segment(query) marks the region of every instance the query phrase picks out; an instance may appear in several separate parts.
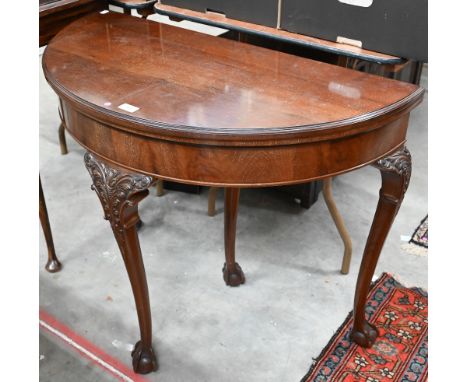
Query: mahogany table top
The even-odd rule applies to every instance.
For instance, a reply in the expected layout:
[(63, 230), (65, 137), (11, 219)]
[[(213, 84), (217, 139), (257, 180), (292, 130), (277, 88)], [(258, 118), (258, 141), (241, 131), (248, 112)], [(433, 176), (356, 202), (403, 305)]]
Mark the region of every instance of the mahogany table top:
[[(421, 100), (423, 90), (414, 85), (363, 73), (235, 41), (226, 40), (171, 26), (114, 13), (100, 14), (96, 12), (69, 25), (51, 41), (44, 55), (43, 67), (48, 80), (61, 95), (105, 115), (112, 120), (134, 122), (138, 129), (155, 130), (167, 130), (190, 133), (220, 135), (227, 134), (242, 135), (251, 134), (307, 132), (311, 134), (324, 129), (337, 129), (352, 125), (358, 128), (362, 122), (408, 107)], [(134, 111), (123, 110), (121, 104), (131, 105), (138, 109)]]

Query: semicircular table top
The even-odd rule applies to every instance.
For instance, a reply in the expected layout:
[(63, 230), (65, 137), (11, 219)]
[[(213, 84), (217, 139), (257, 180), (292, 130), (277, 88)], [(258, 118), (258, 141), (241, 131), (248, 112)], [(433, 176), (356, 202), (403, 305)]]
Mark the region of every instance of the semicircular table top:
[[(259, 47), (207, 35), (167, 25), (110, 12), (106, 14), (97, 13), (78, 20), (61, 31), (49, 44), (43, 57), (43, 67), (47, 80), (60, 95), (105, 114), (109, 118), (134, 121), (147, 128), (159, 129), (194, 130), (202, 134), (264, 134), (270, 132), (308, 132), (351, 125), (403, 109), (422, 100), (423, 90), (415, 85), (371, 75)], [(119, 106), (124, 104), (132, 105), (131, 111)]]

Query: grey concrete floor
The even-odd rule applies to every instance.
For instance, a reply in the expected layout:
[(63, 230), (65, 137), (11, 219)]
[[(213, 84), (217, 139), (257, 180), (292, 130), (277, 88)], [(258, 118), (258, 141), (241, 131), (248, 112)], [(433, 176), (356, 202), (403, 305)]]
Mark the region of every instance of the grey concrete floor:
[[(246, 275), (247, 283), (239, 288), (225, 287), (220, 268), (224, 262), (222, 192), (218, 196), (218, 214), (212, 218), (206, 216), (207, 192), (197, 195), (169, 191), (162, 197), (156, 197), (154, 190), (139, 206), (145, 225), (139, 234), (147, 272), (152, 308), (155, 346), (160, 367), (158, 372), (147, 377), (151, 381), (279, 381), (299, 381), (351, 309), (358, 267), (377, 202), (380, 179), (378, 171), (370, 167), (337, 177), (334, 183), (335, 198), (353, 239), (354, 251), (350, 274), (345, 276), (339, 273), (342, 255), (342, 245), (322, 197), (310, 210), (305, 210), (273, 189), (242, 190), (241, 194), (237, 238), (237, 257)], [(91, 181), (83, 163), (84, 150), (68, 135), (69, 155), (61, 156), (58, 143), (57, 128), (59, 123), (57, 98), (44, 79), (40, 69), (40, 170), (57, 252), (64, 266), (62, 271), (53, 275), (40, 268), (40, 306), (118, 360), (132, 365), (128, 348), (138, 339), (139, 331), (133, 298), (123, 263), (109, 225), (104, 219), (98, 198), (90, 188)], [(413, 176), (404, 202), (387, 240), (376, 273), (391, 272), (408, 285), (427, 287), (427, 257), (411, 255), (401, 249), (401, 235), (410, 235), (427, 212), (427, 93), (423, 104), (412, 113), (407, 144), (413, 156)], [(44, 334), (41, 338), (41, 381), (101, 381), (107, 378), (71, 353), (57, 350), (55, 340)], [(41, 266), (45, 265), (47, 250), (41, 233), (39, 247)], [(423, 84), (427, 87), (427, 75), (424, 71)]]

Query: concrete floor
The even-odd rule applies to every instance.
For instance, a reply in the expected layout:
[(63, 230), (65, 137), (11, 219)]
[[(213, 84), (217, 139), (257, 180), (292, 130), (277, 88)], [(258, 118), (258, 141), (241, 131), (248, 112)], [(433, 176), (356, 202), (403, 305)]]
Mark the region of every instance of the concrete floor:
[[(237, 238), (237, 257), (247, 277), (246, 284), (238, 288), (225, 287), (220, 268), (224, 261), (222, 192), (218, 196), (218, 213), (213, 219), (206, 215), (207, 191), (198, 196), (171, 191), (162, 197), (156, 197), (154, 190), (139, 206), (145, 225), (139, 234), (148, 277), (153, 318), (154, 342), (160, 367), (158, 372), (148, 376), (148, 381), (223, 381), (228, 382), (251, 381), (299, 381), (351, 309), (357, 272), (377, 201), (380, 179), (378, 171), (369, 167), (338, 177), (334, 183), (335, 198), (353, 238), (354, 252), (350, 274), (345, 277), (339, 273), (342, 255), (342, 245), (322, 198), (308, 211), (273, 189), (243, 190), (241, 194)], [(40, 73), (40, 170), (57, 252), (64, 266), (62, 271), (53, 275), (40, 268), (40, 306), (111, 355), (130, 366), (132, 361), (128, 350), (138, 338), (139, 332), (133, 298), (123, 263), (109, 225), (105, 220), (97, 196), (90, 189), (91, 180), (83, 164), (84, 150), (68, 136), (69, 155), (60, 155), (57, 132), (59, 121), (56, 96)], [(407, 144), (413, 156), (413, 176), (404, 202), (387, 240), (376, 273), (391, 272), (406, 284), (427, 288), (427, 258), (404, 253), (400, 235), (410, 235), (427, 212), (427, 93), (423, 104), (412, 113)], [(43, 333), (41, 337), (40, 381), (104, 381), (110, 378), (58, 344), (56, 340)], [(42, 267), (46, 261), (46, 247), (41, 233), (39, 247)], [(421, 81), (427, 87), (426, 70)]]

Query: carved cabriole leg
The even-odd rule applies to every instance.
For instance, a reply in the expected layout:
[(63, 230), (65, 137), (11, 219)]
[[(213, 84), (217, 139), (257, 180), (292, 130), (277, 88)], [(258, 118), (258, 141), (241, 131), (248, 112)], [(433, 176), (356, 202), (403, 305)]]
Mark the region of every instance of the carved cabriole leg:
[(145, 374), (157, 370), (157, 365), (152, 346), (152, 330), (150, 306), (146, 276), (139, 243), (136, 227), (139, 220), (138, 211), (138, 203), (148, 195), (148, 189), (153, 181), (152, 177), (129, 172), (121, 168), (116, 167), (98, 159), (90, 153), (85, 153), (85, 164), (91, 176), (93, 183), (92, 189), (95, 190), (102, 204), (106, 220), (109, 220), (124, 261), (130, 281), (136, 305), (140, 329), (141, 340), (137, 342), (132, 353), (134, 371), (141, 374)]
[(344, 274), (348, 274), (349, 272), (350, 264), (352, 256), (352, 241), (350, 236), (347, 230), (343, 219), (339, 211), (333, 198), (332, 187), (332, 178), (328, 178), (323, 180), (323, 193), (326, 204), (335, 224), (343, 242), (344, 246), (344, 253), (342, 262), (341, 273)]
[(354, 342), (363, 347), (371, 347), (378, 335), (376, 328), (367, 321), (365, 315), (365, 307), (367, 296), (371, 282), (382, 247), (403, 199), (408, 186), (411, 174), (411, 156), (406, 147), (402, 147), (389, 156), (378, 161), (373, 165), (381, 171), (382, 183), (377, 208), (367, 241), (357, 281), (354, 304), (354, 322), (351, 337)]
[(52, 234), (49, 221), (48, 216), (46, 205), (43, 193), (40, 176), (39, 178), (39, 215), (42, 227), (46, 241), (48, 252), (48, 260), (45, 267), (46, 270), (51, 273), (57, 272), (63, 267), (56, 256), (53, 240)]
[(236, 227), (240, 188), (225, 188), (225, 200), (224, 223), (224, 231), (225, 255), (226, 261), (223, 268), (223, 276), (226, 284), (230, 286), (238, 286), (246, 281), (242, 269), (235, 261), (235, 249)]

